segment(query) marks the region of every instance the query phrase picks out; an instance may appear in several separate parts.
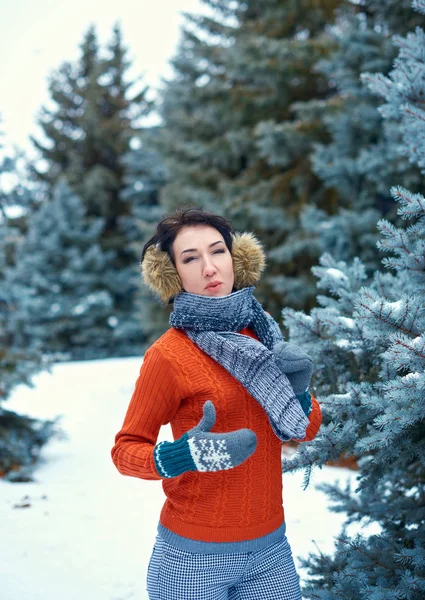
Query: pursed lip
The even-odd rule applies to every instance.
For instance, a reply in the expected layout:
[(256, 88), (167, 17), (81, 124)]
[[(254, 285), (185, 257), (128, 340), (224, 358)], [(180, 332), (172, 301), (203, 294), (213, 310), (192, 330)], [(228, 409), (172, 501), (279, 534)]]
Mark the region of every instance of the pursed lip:
[(210, 282), (205, 288), (206, 289), (208, 289), (212, 287), (216, 287), (218, 285), (222, 283), (223, 282), (217, 281), (212, 281), (214, 282)]

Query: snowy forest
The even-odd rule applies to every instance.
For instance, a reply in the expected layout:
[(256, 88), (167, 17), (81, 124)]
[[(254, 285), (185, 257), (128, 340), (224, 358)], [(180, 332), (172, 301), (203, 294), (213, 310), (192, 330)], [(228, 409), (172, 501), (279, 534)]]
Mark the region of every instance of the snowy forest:
[[(314, 471), (342, 458), (357, 462), (355, 486), (321, 483), (334, 511), (346, 517), (333, 554), (319, 552), (304, 558), (303, 598), (326, 600), (424, 600), (425, 589), (425, 195), (425, 0), (204, 0), (206, 15), (186, 14), (178, 49), (172, 59), (174, 77), (164, 81), (154, 101), (128, 74), (131, 64), (123, 32), (117, 23), (106, 46), (100, 45), (95, 25), (82, 33), (78, 59), (58, 65), (48, 81), (50, 104), (39, 108), (39, 135), (31, 138), (37, 160), (3, 150), (0, 170), (0, 478), (15, 485), (33, 480), (41, 451), (61, 430), (56, 419), (36, 419), (7, 407), (13, 391), (57, 363), (140, 356), (168, 327), (169, 307), (162, 311), (140, 277), (140, 253), (160, 217), (180, 206), (198, 206), (227, 217), (238, 231), (254, 231), (267, 249), (268, 265), (255, 296), (279, 323), (286, 339), (303, 348), (315, 361), (311, 388), (323, 411), (323, 423), (318, 436), (282, 460), (283, 472), (301, 471), (306, 488)], [(380, 533), (348, 535), (347, 525), (377, 525)], [(142, 124), (155, 113), (159, 124), (149, 126)]]

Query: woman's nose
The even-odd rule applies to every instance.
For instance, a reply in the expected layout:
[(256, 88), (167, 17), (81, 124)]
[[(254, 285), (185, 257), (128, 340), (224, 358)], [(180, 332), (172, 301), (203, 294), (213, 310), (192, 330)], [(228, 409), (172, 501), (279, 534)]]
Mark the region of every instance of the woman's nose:
[(206, 275), (210, 275), (216, 272), (216, 269), (210, 259), (206, 259), (204, 263), (204, 274)]

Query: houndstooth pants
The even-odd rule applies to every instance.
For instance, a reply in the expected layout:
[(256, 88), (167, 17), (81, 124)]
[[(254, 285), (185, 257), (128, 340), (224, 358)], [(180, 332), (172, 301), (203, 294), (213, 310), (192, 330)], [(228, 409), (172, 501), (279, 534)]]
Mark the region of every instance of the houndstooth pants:
[(168, 544), (158, 533), (148, 567), (147, 578), (147, 589), (150, 600), (301, 600), (299, 580), (295, 567), (290, 546), (285, 536), (280, 540), (267, 548), (253, 552), (218, 554), (205, 554), (187, 551)]

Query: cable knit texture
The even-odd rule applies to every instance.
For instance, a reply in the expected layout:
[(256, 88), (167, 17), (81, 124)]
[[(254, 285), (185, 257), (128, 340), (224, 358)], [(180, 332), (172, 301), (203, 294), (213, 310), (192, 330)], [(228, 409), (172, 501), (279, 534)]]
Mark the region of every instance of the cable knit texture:
[[(241, 542), (273, 534), (284, 522), (284, 512), (282, 504), (282, 491), (281, 442), (273, 432), (266, 412), (239, 381), (222, 366), (193, 343), (183, 331), (171, 328), (147, 350), (121, 429), (115, 436), (115, 443), (111, 451), (113, 461), (120, 474), (148, 480), (161, 480), (166, 499), (160, 514), (160, 525), (164, 530), (193, 541), (200, 540), (199, 544)], [(234, 468), (216, 472), (187, 472), (174, 478), (162, 478), (156, 468), (153, 454), (161, 426), (170, 423), (174, 441), (181, 438), (186, 432), (198, 424), (203, 414), (203, 405), (208, 399), (214, 403), (217, 418), (211, 432), (228, 432), (243, 428), (250, 428), (257, 436), (257, 449), (245, 462)], [(305, 437), (296, 441), (307, 442), (315, 437), (320, 427), (322, 419), (319, 405), (313, 396), (309, 423)], [(239, 332), (254, 339), (258, 339), (249, 327)]]
[[(191, 340), (201, 349), (218, 362), (237, 379), (260, 404), (268, 414), (274, 432), (283, 441), (287, 441), (293, 437), (304, 437), (309, 421), (286, 375), (278, 366), (273, 350), (274, 345), (284, 340), (277, 324), (271, 316), (267, 314), (253, 295), (254, 285), (243, 289), (221, 297), (212, 297), (183, 292), (174, 298), (174, 310), (170, 316), (170, 323), (173, 327), (183, 329)], [(258, 338), (258, 340), (235, 333), (250, 325)]]

